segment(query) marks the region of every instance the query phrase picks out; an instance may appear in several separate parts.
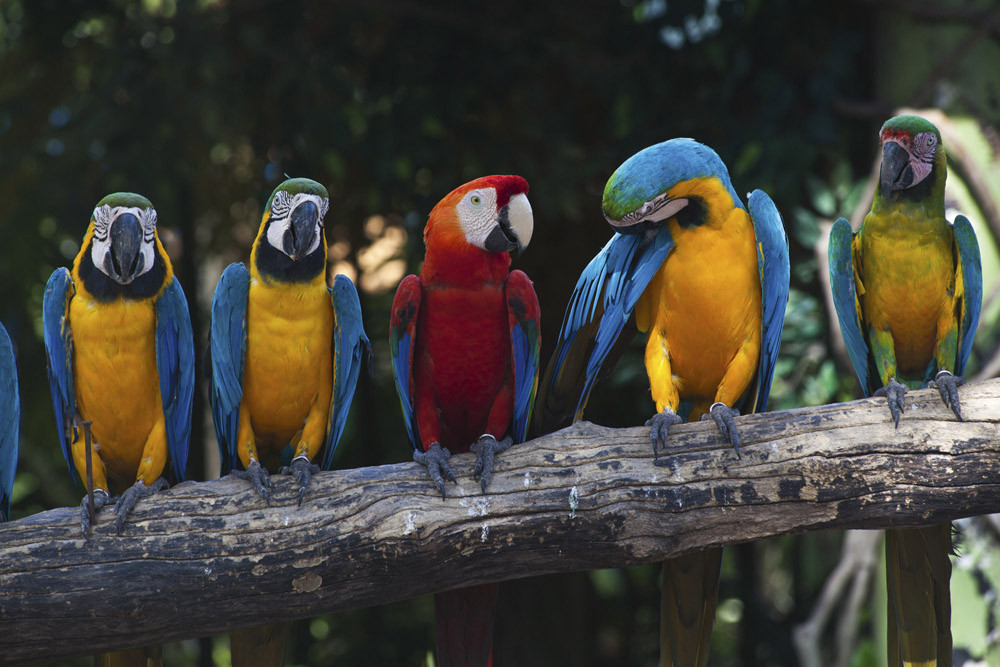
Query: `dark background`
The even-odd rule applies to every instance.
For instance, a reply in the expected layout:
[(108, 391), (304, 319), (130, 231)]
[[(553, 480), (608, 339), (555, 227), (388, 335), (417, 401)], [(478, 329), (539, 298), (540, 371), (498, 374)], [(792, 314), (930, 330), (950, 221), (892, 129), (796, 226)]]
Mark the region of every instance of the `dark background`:
[[(158, 210), (160, 231), (192, 306), (196, 344), (203, 347), (212, 288), (226, 263), (246, 259), (268, 195), (286, 174), (320, 180), (332, 193), (327, 223), (331, 266), (356, 278), (376, 356), (374, 378), (362, 377), (335, 465), (344, 468), (408, 460), (410, 454), (393, 385), (387, 344), (389, 307), (397, 280), (420, 267), (425, 216), (438, 199), (467, 180), (490, 173), (518, 173), (529, 180), (536, 227), (531, 247), (515, 264), (533, 278), (543, 311), (543, 362), (548, 360), (565, 304), (580, 271), (611, 234), (599, 211), (604, 182), (625, 157), (654, 142), (687, 135), (713, 147), (728, 165), (738, 193), (765, 188), (783, 213), (791, 244), (792, 290), (771, 407), (818, 404), (857, 397), (857, 383), (836, 352), (816, 249), (823, 221), (852, 213), (862, 199), (876, 151), (876, 130), (899, 106), (940, 107), (973, 144), (976, 161), (995, 171), (1000, 119), (1000, 22), (993, 2), (625, 0), (618, 2), (501, 2), (491, 4), (360, 0), (351, 2), (176, 0), (9, 0), (0, 5), (0, 314), (17, 346), (23, 407), (20, 466), (14, 493), (14, 518), (79, 502), (82, 491), (69, 477), (55, 436), (40, 335), (42, 291), (52, 269), (72, 262), (96, 201), (111, 191), (129, 190), (148, 195)], [(497, 632), (496, 665), (653, 665), (658, 656), (658, 566), (646, 566), (524, 581), (503, 586)], [(726, 551), (711, 665), (794, 665), (792, 628), (807, 617), (840, 553), (841, 534), (828, 532), (769, 540)], [(426, 598), (301, 621), (294, 626), (289, 664), (423, 664), (432, 648), (432, 604)], [(637, 347), (595, 393), (587, 417), (605, 425), (638, 425), (653, 410)], [(200, 386), (189, 477), (216, 477), (215, 445)], [(166, 664), (228, 664), (225, 636), (167, 645)], [(969, 373), (989, 367), (996, 350), (996, 304), (989, 300)], [(878, 664), (878, 626), (866, 604), (851, 664)], [(988, 298), (997, 275), (995, 240), (980, 224)], [(989, 619), (970, 653), (996, 651)], [(955, 203), (974, 218), (977, 213), (959, 191)]]

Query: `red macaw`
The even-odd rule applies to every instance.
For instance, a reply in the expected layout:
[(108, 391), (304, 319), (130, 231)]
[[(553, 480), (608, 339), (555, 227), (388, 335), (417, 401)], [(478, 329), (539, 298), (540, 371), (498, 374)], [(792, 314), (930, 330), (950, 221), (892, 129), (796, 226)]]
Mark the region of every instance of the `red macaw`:
[[(397, 289), (391, 313), (390, 340), (396, 384), (416, 461), (425, 466), (444, 498), (444, 477), (456, 482), (447, 460), (451, 451), (474, 451), (477, 455), (474, 473), (485, 492), (490, 481), (495, 455), (524, 440), (534, 400), (538, 372), (540, 317), (538, 301), (529, 278), (521, 271), (509, 272), (511, 250), (523, 251), (530, 241), (533, 225), (527, 182), (519, 176), (487, 176), (463, 185), (446, 196), (432, 209), (424, 234), (426, 257), (420, 276), (408, 275)], [(497, 584), (479, 586), (435, 595), (438, 665), (490, 665)]]

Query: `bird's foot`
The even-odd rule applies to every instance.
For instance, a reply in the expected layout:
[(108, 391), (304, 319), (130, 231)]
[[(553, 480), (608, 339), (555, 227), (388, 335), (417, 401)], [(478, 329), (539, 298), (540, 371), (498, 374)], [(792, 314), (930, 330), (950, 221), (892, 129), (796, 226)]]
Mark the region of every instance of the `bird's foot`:
[(739, 411), (726, 405), (721, 402), (716, 402), (710, 408), (708, 413), (702, 414), (701, 420), (713, 419), (724, 437), (733, 445), (738, 458), (742, 457), (739, 449), (740, 441), (739, 435), (735, 424), (734, 417), (739, 416)]
[(443, 499), (446, 498), (444, 480), (445, 476), (453, 483), (458, 483), (447, 461), (451, 454), (449, 450), (441, 447), (439, 443), (433, 442), (426, 452), (415, 451), (412, 459), (427, 469), (432, 480), (440, 489)]
[(940, 370), (936, 375), (934, 380), (927, 384), (928, 386), (937, 388), (945, 405), (951, 408), (959, 421), (963, 421), (960, 409), (958, 387), (965, 383), (965, 379), (961, 376), (957, 376), (946, 370)]
[(268, 474), (267, 470), (262, 467), (256, 459), (252, 459), (245, 471), (233, 470), (232, 474), (241, 479), (249, 481), (256, 491), (265, 501), (268, 506), (270, 505), (270, 491), (273, 487)]
[(491, 434), (485, 434), (480, 436), (478, 440), (470, 446), (470, 450), (478, 455), (473, 473), (474, 479), (481, 481), (481, 487), (484, 494), (492, 478), (495, 455), (507, 450), (512, 444), (512, 438), (509, 436), (498, 442)]
[(663, 411), (652, 416), (644, 425), (651, 428), (650, 433), (654, 454), (654, 460), (658, 455), (658, 447), (661, 443), (665, 449), (666, 441), (671, 426), (683, 422), (682, 418), (675, 413), (671, 408), (665, 407)]
[(169, 487), (168, 481), (161, 477), (154, 481), (152, 485), (148, 486), (141, 480), (137, 481), (119, 497), (115, 506), (116, 520), (116, 532), (120, 535), (126, 519), (128, 515), (139, 499), (150, 496)]
[(887, 398), (888, 405), (896, 428), (898, 428), (900, 417), (904, 409), (904, 396), (908, 390), (906, 386), (900, 383), (893, 377), (888, 384), (880, 388), (874, 392), (873, 396), (883, 396)]
[(290, 465), (283, 467), (279, 470), (279, 474), (290, 474), (295, 476), (299, 483), (300, 487), (298, 495), (298, 506), (300, 506), (303, 500), (311, 480), (312, 474), (320, 472), (320, 468), (317, 464), (312, 464), (306, 456), (300, 456), (293, 459)]
[[(88, 505), (90, 494), (84, 496), (81, 505), (82, 514), (81, 519), (81, 527), (84, 538), (89, 540), (89, 535), (91, 524), (90, 509)], [(93, 489), (93, 509), (95, 516), (98, 511), (109, 503), (111, 499), (107, 491), (103, 489)]]

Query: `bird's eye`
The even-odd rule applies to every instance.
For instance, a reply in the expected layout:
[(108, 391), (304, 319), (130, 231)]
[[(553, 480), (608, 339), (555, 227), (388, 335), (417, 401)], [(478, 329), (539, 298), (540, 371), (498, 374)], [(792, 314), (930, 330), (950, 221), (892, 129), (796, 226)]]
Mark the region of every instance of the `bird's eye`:
[(481, 204), (481, 197), (477, 195), (473, 195), (470, 200), (472, 204), (477, 206)]
[(928, 147), (933, 145), (934, 143), (934, 139), (933, 135), (929, 137), (928, 138), (926, 143)]

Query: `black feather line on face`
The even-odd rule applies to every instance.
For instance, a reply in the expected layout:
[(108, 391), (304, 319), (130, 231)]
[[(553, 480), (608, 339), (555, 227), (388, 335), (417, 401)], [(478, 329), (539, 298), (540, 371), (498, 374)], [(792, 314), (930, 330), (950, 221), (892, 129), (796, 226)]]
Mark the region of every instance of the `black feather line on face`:
[(95, 267), (92, 258), (92, 249), (93, 241), (86, 245), (79, 267), (79, 274), (85, 289), (99, 301), (104, 302), (110, 302), (122, 297), (134, 300), (142, 300), (155, 296), (163, 287), (167, 272), (166, 265), (158, 247), (154, 247), (154, 259), (152, 267), (128, 285), (123, 286)]
[(682, 228), (690, 228), (700, 226), (706, 222), (708, 210), (706, 202), (700, 197), (694, 196), (687, 196), (688, 204), (676, 213), (674, 217)]
[(262, 275), (276, 280), (280, 282), (294, 282), (305, 283), (311, 281), (324, 272), (326, 255), (327, 250), (325, 240), (321, 233), (320, 242), (316, 249), (308, 255), (296, 261), (273, 247), (266, 239), (266, 228), (260, 238), (256, 256), (256, 268)]

